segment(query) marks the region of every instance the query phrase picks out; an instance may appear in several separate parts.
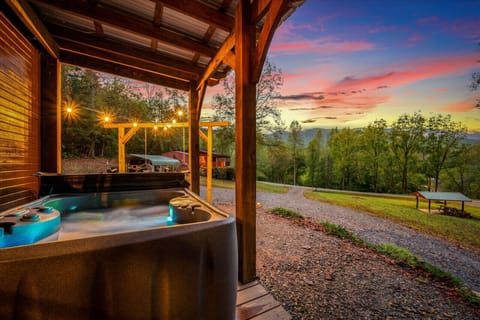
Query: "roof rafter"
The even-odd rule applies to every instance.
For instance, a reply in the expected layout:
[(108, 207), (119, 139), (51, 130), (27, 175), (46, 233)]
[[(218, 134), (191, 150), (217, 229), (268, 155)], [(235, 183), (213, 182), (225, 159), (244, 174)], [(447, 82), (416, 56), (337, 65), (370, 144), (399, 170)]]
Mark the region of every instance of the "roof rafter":
[(124, 77), (138, 80), (172, 88), (184, 91), (188, 91), (190, 88), (190, 83), (183, 81), (166, 77), (160, 74), (154, 73), (124, 65), (122, 65), (90, 56), (83, 55), (78, 53), (61, 50), (60, 53), (60, 61), (64, 63), (75, 65)]
[(215, 55), (216, 49), (207, 45), (201, 43), (181, 34), (163, 28), (155, 27), (152, 22), (132, 15), (111, 7), (86, 4), (82, 2), (74, 0), (32, 0), (35, 4), (50, 6), (70, 13), (81, 17), (91, 19), (103, 24), (107, 24), (131, 32), (141, 35), (149, 39), (154, 39), (174, 46), (201, 54), (210, 57)]
[[(109, 53), (122, 55), (133, 59), (141, 64), (145, 61), (150, 63), (154, 63), (159, 66), (169, 70), (173, 77), (192, 80), (197, 80), (204, 73), (205, 68), (193, 65), (187, 60), (181, 60), (178, 58), (173, 58), (154, 51), (139, 47), (129, 44), (121, 43), (111, 40), (97, 37), (93, 35), (84, 33), (61, 27), (57, 25), (48, 25), (54, 37), (59, 40), (70, 40), (88, 48), (94, 48)], [(211, 76), (215, 79), (223, 78), (224, 73), (216, 73)], [(66, 49), (70, 46), (67, 42), (62, 42), (62, 46)]]
[(58, 46), (55, 42), (42, 22), (34, 11), (30, 6), (25, 0), (6, 0), (6, 2), (10, 7), (24, 23), (30, 31), (38, 40), (47, 51), (52, 57), (58, 58), (59, 52)]
[(194, 18), (213, 26), (221, 29), (228, 32), (232, 31), (234, 24), (234, 18), (218, 10), (216, 10), (201, 3), (196, 1), (186, 0), (153, 0), (151, 1), (162, 3), (166, 7), (168, 7)]

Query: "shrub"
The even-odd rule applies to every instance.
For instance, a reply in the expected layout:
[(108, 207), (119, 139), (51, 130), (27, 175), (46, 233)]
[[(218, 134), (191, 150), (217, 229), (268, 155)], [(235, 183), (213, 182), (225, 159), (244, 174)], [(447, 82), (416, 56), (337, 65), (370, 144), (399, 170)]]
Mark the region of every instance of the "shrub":
[(270, 212), (276, 215), (291, 219), (296, 219), (303, 220), (304, 218), (304, 216), (299, 213), (289, 209), (278, 207), (271, 209), (271, 211)]

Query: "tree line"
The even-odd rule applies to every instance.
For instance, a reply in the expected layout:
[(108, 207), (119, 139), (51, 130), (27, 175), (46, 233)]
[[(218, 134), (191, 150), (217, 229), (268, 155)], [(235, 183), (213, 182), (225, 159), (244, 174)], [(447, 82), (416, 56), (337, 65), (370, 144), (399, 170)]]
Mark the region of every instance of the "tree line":
[[(143, 83), (133, 86), (131, 82), (125, 79), (107, 76), (97, 72), (90, 70), (68, 65), (62, 65), (62, 96), (63, 104), (62, 109), (64, 117), (62, 124), (62, 154), (63, 158), (82, 157), (102, 157), (113, 158), (117, 157), (118, 142), (116, 129), (107, 129), (103, 127), (104, 116), (108, 115), (111, 122), (150, 122), (167, 123), (173, 121), (186, 121), (186, 94), (180, 91)], [(173, 150), (183, 150), (183, 134), (182, 129), (150, 129), (139, 129), (126, 145), (126, 153), (141, 153), (160, 154)], [(67, 107), (73, 108), (72, 112), (67, 113)]]
[(370, 192), (395, 193), (404, 194), (419, 190), (440, 191), (458, 191), (475, 198), (480, 198), (480, 142), (470, 143), (466, 140), (467, 129), (458, 122), (453, 121), (450, 115), (434, 114), (426, 118), (419, 111), (412, 114), (402, 114), (390, 125), (382, 118), (361, 129), (343, 128), (335, 128), (328, 131), (318, 129), (315, 135), (308, 143), (304, 143), (301, 124), (293, 120), (288, 131), (287, 139), (273, 135), (268, 138), (269, 144), (260, 143), (258, 149), (259, 157), (257, 176), (262, 180), (315, 187)]

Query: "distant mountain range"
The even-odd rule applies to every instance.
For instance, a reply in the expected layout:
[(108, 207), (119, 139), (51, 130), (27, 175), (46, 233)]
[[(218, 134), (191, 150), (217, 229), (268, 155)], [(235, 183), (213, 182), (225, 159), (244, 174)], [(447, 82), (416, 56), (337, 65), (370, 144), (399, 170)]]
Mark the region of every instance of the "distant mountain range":
[[(314, 138), (317, 133), (318, 129), (322, 131), (322, 144), (325, 144), (330, 134), (331, 130), (332, 129), (322, 128), (311, 128), (307, 129), (302, 129), (301, 134), (303, 137), (304, 142), (305, 146)], [(480, 132), (474, 132), (472, 133), (468, 133), (466, 139), (466, 143), (472, 144), (475, 143), (479, 143), (480, 141)], [(289, 133), (288, 131), (284, 131), (282, 135), (282, 139), (287, 142)], [(341, 130), (341, 128), (338, 129)]]

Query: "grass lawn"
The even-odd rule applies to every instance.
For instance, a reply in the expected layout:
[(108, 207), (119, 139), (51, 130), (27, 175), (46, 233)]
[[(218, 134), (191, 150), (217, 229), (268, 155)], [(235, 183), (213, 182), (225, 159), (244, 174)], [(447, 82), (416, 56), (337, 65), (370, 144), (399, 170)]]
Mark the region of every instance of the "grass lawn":
[[(473, 218), (462, 218), (430, 213), (426, 213), (416, 209), (416, 198), (392, 198), (372, 196), (365, 195), (332, 193), (309, 191), (305, 191), (305, 196), (310, 199), (329, 203), (349, 208), (370, 214), (370, 215), (388, 219), (424, 233), (442, 237), (465, 246), (480, 249), (480, 208), (471, 206), (465, 205), (465, 210), (473, 216)], [(428, 201), (420, 201), (419, 205), (420, 209), (428, 209)], [(449, 202), (448, 206), (455, 206), (453, 202)], [(432, 203), (432, 208), (436, 207)], [(456, 208), (460, 208), (459, 204)]]
[[(256, 188), (257, 192), (278, 193), (284, 193), (288, 192), (289, 188), (287, 187), (269, 184), (270, 183), (258, 182), (257, 180), (256, 184)], [(212, 179), (212, 183), (213, 187), (215, 187), (233, 189), (235, 188), (235, 181), (225, 180)], [(206, 186), (206, 177), (201, 176), (200, 179), (200, 184), (204, 186)]]

